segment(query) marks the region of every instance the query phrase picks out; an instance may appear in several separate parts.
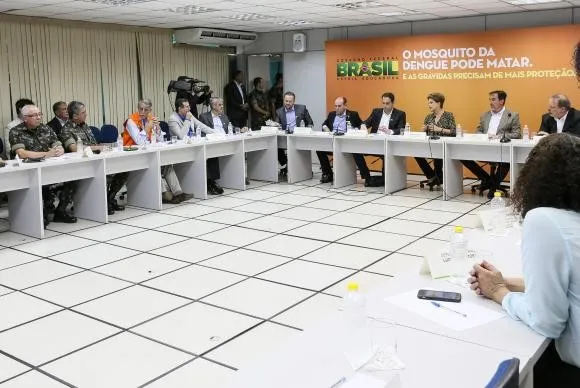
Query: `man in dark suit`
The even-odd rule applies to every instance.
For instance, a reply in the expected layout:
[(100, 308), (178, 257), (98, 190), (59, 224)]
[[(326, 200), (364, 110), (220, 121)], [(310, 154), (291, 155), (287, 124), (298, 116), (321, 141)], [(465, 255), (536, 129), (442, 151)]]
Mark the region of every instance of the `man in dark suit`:
[[(280, 124), (282, 129), (288, 133), (292, 133), (295, 127), (300, 125), (303, 120), (305, 126), (313, 125), (313, 121), (305, 105), (295, 104), (295, 93), (289, 91), (284, 94), (284, 106), (276, 110), (275, 120)], [(278, 149), (278, 160), (282, 168), (281, 172), (284, 176), (287, 172), (287, 157), (283, 149)]]
[[(384, 92), (381, 97), (382, 108), (375, 108), (361, 126), (361, 130), (366, 130), (370, 133), (380, 133), (390, 135), (399, 135), (403, 133), (406, 122), (406, 114), (404, 111), (394, 108), (395, 96), (392, 92)], [(370, 187), (384, 186), (384, 160), (383, 163), (382, 173), (381, 177), (374, 177), (370, 175), (365, 159), (362, 156), (357, 162), (361, 173), (361, 177), (365, 178), (365, 186)], [(378, 156), (382, 159), (384, 157)]]
[(244, 75), (242, 71), (236, 70), (232, 81), (226, 85), (225, 90), (226, 113), (234, 126), (240, 128), (245, 127), (247, 124), (249, 107), (246, 87), (243, 83)]
[(52, 108), (55, 115), (55, 117), (46, 124), (53, 129), (57, 136), (60, 136), (60, 133), (65, 123), (68, 121), (69, 117), (68, 118), (67, 104), (62, 101), (54, 103)]
[[(518, 139), (522, 137), (519, 113), (511, 111), (504, 106), (507, 98), (507, 93), (502, 90), (495, 90), (489, 93), (489, 100), (490, 110), (482, 114), (476, 132), (482, 134), (487, 134), (489, 139), (496, 139), (505, 137), (511, 139)], [(476, 161), (466, 160), (460, 162), (481, 180), (482, 186), (489, 187), (488, 194), (488, 198), (493, 198), (494, 193), (499, 187), (509, 172), (509, 163), (499, 163), (494, 177), (489, 175)], [(509, 159), (509, 155), (506, 155), (506, 159)]]
[[(322, 127), (323, 131), (329, 132), (330, 131), (334, 133), (334, 134), (345, 133), (349, 127), (354, 128), (360, 128), (362, 121), (358, 113), (359, 112), (348, 110), (346, 105), (347, 101), (346, 97), (337, 97), (335, 100), (335, 111), (329, 112), (327, 119), (323, 122)], [(322, 173), (321, 183), (333, 182), (333, 174), (329, 159), (333, 152), (316, 151), (317, 156), (321, 165)], [(367, 180), (369, 175), (368, 169), (366, 169), (366, 176), (363, 169), (367, 167), (364, 163), (364, 157), (360, 154), (353, 154), (354, 159), (361, 172), (361, 176)]]
[(571, 103), (567, 96), (561, 94), (557, 94), (550, 97), (548, 108), (548, 113), (543, 115), (540, 129), (537, 135), (543, 135), (562, 132), (569, 133), (573, 135), (580, 136), (580, 112), (571, 106)]

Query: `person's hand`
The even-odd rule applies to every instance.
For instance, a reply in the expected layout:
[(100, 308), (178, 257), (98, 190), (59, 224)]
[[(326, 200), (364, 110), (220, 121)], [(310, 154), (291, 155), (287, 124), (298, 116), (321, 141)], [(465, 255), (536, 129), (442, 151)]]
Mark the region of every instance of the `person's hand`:
[(540, 131), (535, 135), (540, 136), (544, 136), (550, 134), (544, 131)]
[(241, 128), (240, 131), (242, 133), (246, 133), (244, 132), (248, 131), (248, 127), (245, 127), (245, 126)]
[(383, 133), (387, 133), (388, 131), (388, 127), (384, 125), (382, 125), (378, 127), (378, 131)]
[(322, 129), (324, 132), (330, 132), (330, 128), (328, 126), (324, 125), (323, 124)]
[(50, 150), (46, 153), (46, 157), (58, 157), (64, 154), (64, 150), (61, 146), (57, 146), (49, 149)]
[(245, 103), (241, 105), (241, 108), (244, 110), (248, 110), (249, 108), (249, 104), (247, 103)]
[(365, 131), (369, 132), (368, 131), (368, 130), (365, 124), (363, 122), (360, 127), (360, 130)]
[(433, 123), (429, 123), (428, 125), (427, 123), (426, 129), (429, 131), (433, 131), (435, 129), (435, 125)]
[(488, 139), (491, 140), (498, 139), (499, 137), (496, 133), (495, 135), (493, 134), (488, 134)]
[(509, 290), (505, 281), (500, 271), (495, 267), (486, 261), (484, 261), (480, 264), (475, 264), (472, 271), (470, 271), (470, 277), (468, 280), (471, 289), (475, 291), (478, 295), (482, 295), (500, 304), (502, 303), (503, 299)]
[(187, 112), (186, 117), (186, 119), (191, 121), (193, 118), (194, 117), (192, 113), (191, 112)]

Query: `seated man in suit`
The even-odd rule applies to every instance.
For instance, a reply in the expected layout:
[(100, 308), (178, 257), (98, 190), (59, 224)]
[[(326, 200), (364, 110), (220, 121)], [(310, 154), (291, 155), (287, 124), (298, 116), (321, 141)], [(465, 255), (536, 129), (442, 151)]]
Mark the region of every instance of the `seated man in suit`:
[(57, 135), (58, 136), (64, 125), (69, 118), (68, 116), (67, 105), (64, 101), (60, 101), (55, 103), (54, 103), (52, 108), (55, 116), (52, 120), (47, 123), (48, 126), (52, 128)]
[[(375, 108), (363, 123), (361, 129), (366, 130), (370, 133), (382, 133), (390, 135), (399, 135), (403, 133), (406, 122), (406, 112), (394, 108), (395, 96), (392, 92), (384, 92), (381, 97), (382, 108)], [(370, 177), (370, 181), (365, 180), (365, 186), (380, 186), (384, 185), (384, 163), (383, 161), (382, 175), (380, 179), (377, 177)], [(363, 170), (368, 174), (368, 168), (363, 157), (359, 168), (363, 177)], [(364, 164), (364, 167), (360, 167)]]
[(10, 130), (23, 122), (23, 118), (21, 112), (23, 107), (27, 105), (34, 105), (33, 101), (29, 99), (18, 99), (15, 104), (15, 109), (17, 117), (15, 120), (13, 120), (7, 124), (4, 130), (4, 153), (7, 159), (11, 158), (10, 157), (10, 153), (11, 147), (9, 137)]
[(562, 132), (569, 133), (573, 135), (580, 136), (580, 112), (571, 106), (571, 103), (567, 96), (560, 94), (555, 94), (550, 98), (548, 108), (548, 113), (543, 115), (540, 129), (537, 135), (543, 135)]
[[(39, 108), (34, 105), (27, 105), (22, 108), (23, 122), (10, 130), (10, 139), (12, 156), (18, 155), (21, 159), (32, 158), (48, 158), (61, 156), (64, 152), (62, 145), (57, 136), (51, 128), (42, 123), (42, 114)], [(76, 182), (67, 182), (57, 184), (42, 186), (42, 195), (44, 219), (44, 228), (49, 224), (48, 214), (54, 212), (53, 222), (75, 223), (78, 219), (67, 212), (67, 207), (72, 204), (75, 191), (76, 191)], [(55, 210), (54, 206), (55, 200), (58, 195), (59, 201)]]
[[(489, 93), (489, 100), (490, 110), (482, 114), (477, 129), (477, 133), (487, 134), (490, 139), (496, 139), (504, 137), (511, 139), (517, 139), (521, 138), (521, 126), (518, 112), (513, 112), (506, 108), (505, 104), (507, 97), (507, 93), (502, 90), (496, 90)], [(496, 171), (495, 176), (491, 177), (476, 161), (462, 160), (462, 164), (466, 167), (481, 180), (482, 185), (489, 187), (488, 198), (493, 198), (494, 193), (499, 187), (509, 172), (509, 163), (500, 163)], [(507, 161), (509, 158), (509, 149), (506, 156)]]
[[(358, 113), (347, 109), (347, 98), (342, 96), (335, 99), (335, 111), (329, 112), (327, 119), (322, 123), (322, 131), (331, 131), (335, 134), (340, 133), (346, 133), (349, 123), (352, 128), (360, 128), (362, 121)], [(321, 183), (333, 182), (333, 174), (329, 159), (331, 152), (315, 151), (320, 162), (322, 173)], [(361, 173), (361, 177), (370, 182), (369, 178), (370, 174), (368, 169), (364, 170), (367, 166), (364, 162), (364, 157), (360, 154), (353, 154), (354, 159)]]
[[(60, 133), (59, 138), (66, 152), (77, 152), (77, 141), (81, 139), (83, 147), (90, 146), (93, 151), (102, 151), (102, 146), (98, 144), (90, 128), (86, 123), (87, 114), (85, 105), (77, 101), (71, 101), (67, 108), (69, 120), (65, 124)], [(123, 173), (112, 174), (107, 176), (107, 196), (108, 214), (111, 215), (116, 211), (121, 211), (126, 208), (118, 204), (115, 198), (117, 194), (123, 187), (127, 181), (129, 172), (121, 172)]]
[[(305, 105), (295, 104), (295, 93), (288, 91), (283, 95), (284, 106), (276, 110), (275, 120), (280, 124), (282, 129), (288, 133), (292, 133), (295, 127), (300, 125), (301, 120), (307, 126), (313, 125), (313, 121)], [(278, 149), (278, 159), (279, 163), (282, 167), (281, 171), (284, 176), (287, 172), (287, 157), (283, 149)]]

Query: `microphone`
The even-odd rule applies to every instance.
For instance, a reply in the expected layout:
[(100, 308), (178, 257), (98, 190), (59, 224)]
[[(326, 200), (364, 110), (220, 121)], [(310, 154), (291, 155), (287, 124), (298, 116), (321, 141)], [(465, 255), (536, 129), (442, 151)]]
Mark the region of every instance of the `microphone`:
[[(505, 129), (502, 135), (502, 138), (500, 139), (500, 143), (506, 143), (511, 142), (511, 139), (506, 136), (506, 132)], [(507, 118), (508, 116), (508, 120), (511, 119), (511, 112), (509, 112)]]

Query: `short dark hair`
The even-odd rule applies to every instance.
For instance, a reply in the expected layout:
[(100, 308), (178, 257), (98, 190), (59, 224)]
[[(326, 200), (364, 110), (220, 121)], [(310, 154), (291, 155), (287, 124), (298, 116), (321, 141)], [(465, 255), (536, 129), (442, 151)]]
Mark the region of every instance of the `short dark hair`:
[(261, 82), (263, 78), (261, 77), (257, 77), (255, 78), (254, 78), (253, 82), (254, 88), (258, 86), (257, 85)]
[(81, 102), (77, 101), (72, 101), (68, 104), (67, 109), (67, 110), (69, 117), (69, 119), (72, 119), (74, 115), (78, 114), (85, 105)]
[(277, 73), (275, 76), (275, 81), (276, 85), (280, 80), (283, 80), (283, 73)]
[(559, 133), (546, 136), (540, 140), (536, 146), (531, 150), (517, 180), (512, 197), (514, 208), (524, 217), (530, 210), (540, 207), (548, 207), (575, 211), (580, 212), (580, 170), (578, 166), (580, 162), (580, 138), (566, 133)]
[(294, 100), (296, 99), (295, 95), (296, 94), (290, 91), (286, 91), (284, 94), (284, 97), (288, 96), (292, 96), (294, 99)]
[(495, 90), (490, 92), (489, 91), (489, 95), (497, 94), (499, 100), (501, 100), (505, 101), (507, 98), (507, 94), (505, 91), (501, 90)]
[(382, 94), (381, 99), (384, 98), (389, 98), (393, 104), (395, 101), (395, 95), (393, 93), (389, 92), (386, 92)]
[(21, 113), (22, 108), (27, 105), (34, 105), (34, 102), (31, 100), (26, 98), (22, 98), (22, 99), (17, 100), (15, 104), (15, 107), (17, 115), (20, 115)]
[(571, 102), (566, 95), (562, 94), (556, 94), (551, 96), (551, 98), (556, 100), (557, 101), (557, 105), (558, 107), (566, 109), (566, 111), (569, 111), (571, 107)]
[(187, 99), (183, 98), (177, 98), (175, 102), (175, 111), (177, 112), (179, 108), (181, 108), (182, 107), (184, 103), (189, 102)]
[(55, 102), (52, 107), (53, 113), (57, 113), (56, 112), (60, 106), (65, 105), (65, 106), (67, 105), (66, 102), (62, 101), (57, 101), (59, 102)]
[(343, 105), (346, 105), (347, 103), (347, 98), (343, 96), (338, 96), (337, 99), (339, 98), (342, 99), (343, 103)]
[(576, 76), (578, 81), (580, 81), (580, 40), (576, 45), (573, 56), (574, 65)]
[(240, 74), (244, 72), (240, 70), (235, 70), (233, 74), (233, 77), (234, 79)]
[(430, 99), (440, 104), (440, 107), (443, 108), (445, 100), (445, 96), (441, 93), (436, 92), (434, 93), (430, 93), (427, 97), (428, 101)]

